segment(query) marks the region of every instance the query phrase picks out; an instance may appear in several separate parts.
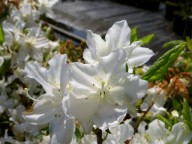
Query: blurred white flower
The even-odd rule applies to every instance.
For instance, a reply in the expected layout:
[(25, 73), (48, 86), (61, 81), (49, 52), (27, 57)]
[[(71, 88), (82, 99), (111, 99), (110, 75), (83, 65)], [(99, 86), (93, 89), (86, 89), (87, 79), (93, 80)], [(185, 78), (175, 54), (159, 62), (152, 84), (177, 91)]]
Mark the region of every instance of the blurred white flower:
[(182, 122), (178, 122), (180, 123), (175, 124), (172, 128), (171, 134), (167, 137), (167, 143), (170, 144), (189, 144), (189, 143), (192, 139), (192, 131)]
[(125, 72), (125, 67), (126, 55), (124, 51), (120, 49), (116, 51), (111, 52), (108, 56), (101, 58), (99, 62), (95, 65), (88, 64), (76, 63), (71, 64), (70, 70), (70, 74), (71, 78), (69, 84), (69, 99), (68, 104), (69, 110), (80, 122), (86, 134), (90, 133), (94, 124), (102, 130), (106, 130), (112, 126), (119, 124), (123, 119), (127, 112), (127, 108), (131, 107), (136, 101), (144, 96), (147, 88), (147, 81), (141, 80), (138, 76), (129, 74)]
[(165, 126), (164, 122), (156, 119), (149, 123), (148, 128), (149, 129), (145, 130), (146, 123), (141, 123), (141, 126), (139, 130), (138, 128), (138, 133), (135, 134), (130, 142), (130, 144), (141, 144), (139, 143), (146, 144), (188, 144), (192, 138), (192, 131), (190, 131), (188, 127), (182, 122), (177, 123), (174, 125), (173, 126), (171, 130), (167, 129)]
[(45, 36), (44, 32), (42, 31), (40, 26), (38, 27), (29, 28), (28, 31), (27, 35), (22, 36), (20, 39), (20, 46), (21, 44), (18, 54), (18, 66), (19, 64), (21, 68), (22, 67), (24, 66), (26, 61), (30, 58), (32, 58), (37, 61), (40, 62), (43, 60), (43, 52), (45, 52), (45, 50), (50, 50), (47, 48), (52, 48), (52, 44)]
[(32, 5), (26, 0), (25, 0), (21, 2), (19, 6), (19, 9), (13, 8), (11, 12), (10, 17), (16, 22), (20, 21), (24, 21), (25, 22), (25, 26), (29, 28), (29, 27), (33, 27), (37, 25), (36, 21), (39, 19), (40, 14), (36, 9), (32, 8)]
[(45, 14), (47, 17), (47, 14), (50, 18), (51, 17), (53, 16), (53, 12), (52, 9), (53, 5), (57, 3), (59, 0), (38, 0), (37, 3), (38, 9), (40, 13), (41, 14)]
[(13, 131), (14, 135), (18, 138), (16, 139), (23, 140), (25, 137), (24, 133), (29, 133), (34, 136), (38, 135), (40, 130), (42, 127), (43, 126), (33, 125), (27, 122), (23, 119), (22, 114), (25, 110), (25, 107), (23, 105), (19, 104), (15, 109), (9, 109), (9, 112), (10, 116), (9, 120), (13, 121), (14, 125), (13, 127)]
[(14, 22), (12, 23), (8, 21), (4, 21), (3, 24), (3, 28), (5, 39), (5, 43), (4, 41), (3, 45), (9, 48), (12, 47), (10, 46), (16, 47), (18, 46), (21, 38), (24, 34), (23, 35), (23, 30), (25, 23), (24, 23), (21, 21), (19, 21), (15, 23)]
[(162, 121), (158, 120), (153, 120), (148, 126), (148, 128), (145, 132), (145, 128), (144, 128), (146, 124), (142, 123), (143, 126), (139, 127), (142, 129), (138, 130), (138, 134), (137, 132), (133, 137), (133, 138), (130, 142), (130, 144), (140, 144), (138, 143), (147, 144), (165, 144), (167, 136), (168, 131), (165, 127), (165, 125)]
[(61, 143), (65, 142), (67, 144), (71, 141), (73, 133), (73, 126), (74, 124), (73, 119), (71, 119), (65, 115), (63, 109), (67, 109), (64, 105), (62, 108), (62, 102), (66, 96), (65, 88), (67, 84), (68, 80), (68, 66), (66, 62), (68, 56), (64, 55), (56, 55), (56, 56), (52, 58), (49, 62), (49, 68), (47, 69), (43, 67), (42, 67), (36, 62), (26, 65), (25, 70), (27, 74), (27, 77), (35, 79), (35, 80), (41, 84), (44, 89), (46, 93), (42, 95), (36, 99), (34, 99), (34, 103), (30, 111), (27, 111), (23, 113), (24, 119), (31, 123), (36, 124), (44, 124), (49, 123), (49, 133), (51, 138), (51, 142), (52, 144), (57, 143)]
[[(9, 99), (6, 95), (0, 94), (0, 115), (6, 110), (7, 110), (11, 108), (13, 108), (14, 104), (14, 99)], [(0, 90), (2, 90), (1, 88)]]
[(141, 41), (137, 41), (132, 43), (131, 45), (130, 40), (131, 31), (126, 21), (122, 20), (115, 23), (113, 25), (107, 32), (105, 38), (105, 42), (99, 35), (92, 33), (89, 29), (87, 32), (87, 41), (86, 41), (89, 48), (84, 50), (83, 56), (86, 62), (87, 63), (94, 64), (101, 60), (99, 59), (101, 58), (108, 55), (113, 51), (119, 49), (123, 49), (126, 53), (126, 62), (128, 65), (129, 69), (131, 69), (136, 66), (140, 66), (147, 62), (153, 55), (153, 51), (147, 48), (141, 47)]
[(146, 111), (149, 107), (151, 107), (149, 111), (152, 112), (153, 115), (155, 115), (164, 111), (166, 111), (165, 107), (164, 109), (164, 105), (165, 103), (167, 98), (166, 94), (167, 94), (166, 90), (161, 88), (160, 87), (155, 85), (154, 87), (148, 89), (147, 91), (147, 95), (144, 100), (140, 107), (142, 111)]

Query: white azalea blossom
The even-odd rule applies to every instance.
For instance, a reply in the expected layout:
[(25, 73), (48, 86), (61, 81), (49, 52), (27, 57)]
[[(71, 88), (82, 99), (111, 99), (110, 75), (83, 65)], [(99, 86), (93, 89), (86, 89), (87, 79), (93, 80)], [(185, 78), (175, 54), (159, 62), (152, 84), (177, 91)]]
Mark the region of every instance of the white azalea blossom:
[(167, 137), (167, 144), (189, 144), (189, 143), (192, 139), (192, 131), (182, 122), (178, 122), (180, 123), (175, 124), (172, 128), (171, 134)]
[(23, 33), (23, 29), (25, 25), (26, 24), (22, 21), (19, 21), (15, 23), (14, 22), (12, 23), (8, 21), (4, 21), (3, 24), (3, 28), (5, 39), (5, 43), (4, 41), (3, 46), (10, 47), (13, 45), (14, 47), (18, 46), (22, 36), (24, 35)]
[(32, 5), (26, 0), (25, 0), (21, 3), (20, 4), (19, 9), (15, 9), (17, 8), (13, 9), (13, 10), (11, 14), (11, 18), (15, 21), (23, 21), (25, 22), (25, 26), (28, 27), (33, 27), (37, 25), (36, 21), (38, 20), (40, 15), (38, 11), (36, 9), (32, 8)]
[(134, 67), (140, 66), (147, 62), (153, 55), (153, 51), (147, 48), (141, 47), (141, 41), (136, 41), (132, 43), (130, 43), (130, 39), (131, 31), (126, 21), (122, 20), (115, 23), (113, 25), (107, 32), (104, 40), (98, 35), (93, 33), (89, 30), (87, 33), (87, 41), (86, 41), (89, 48), (84, 50), (83, 56), (86, 62), (87, 63), (94, 64), (99, 62), (102, 57), (109, 55), (112, 51), (119, 49), (124, 49), (126, 53), (126, 62), (131, 70)]
[(164, 105), (165, 103), (167, 98), (166, 93), (167, 93), (166, 90), (163, 89), (157, 86), (155, 86), (153, 87), (148, 89), (147, 91), (147, 95), (144, 100), (140, 108), (143, 110), (141, 111), (145, 111), (150, 107), (151, 107), (150, 110), (151, 113), (152, 111), (152, 114), (156, 115), (156, 114), (166, 111), (165, 107), (164, 109)]
[(62, 108), (62, 102), (66, 96), (65, 88), (68, 81), (68, 66), (66, 62), (67, 56), (65, 55), (56, 55), (56, 56), (52, 58), (49, 62), (49, 68), (47, 69), (43, 67), (42, 67), (36, 62), (26, 65), (25, 70), (27, 74), (28, 77), (34, 79), (42, 85), (46, 93), (42, 95), (35, 100), (33, 105), (30, 111), (26, 111), (24, 114), (24, 118), (29, 122), (35, 124), (44, 124), (49, 123), (49, 131), (51, 138), (51, 142), (52, 144), (65, 142), (65, 144), (67, 144), (71, 141), (73, 133), (73, 120), (68, 117), (64, 114), (63, 107), (64, 109), (67, 107), (63, 106)]
[(162, 121), (156, 119), (149, 123), (148, 128), (149, 129), (145, 130), (146, 123), (143, 123), (142, 121), (140, 129), (138, 129), (138, 133), (135, 134), (130, 142), (130, 144), (138, 144), (142, 143), (143, 144), (188, 144), (192, 138), (192, 131), (190, 131), (188, 127), (185, 126), (183, 122), (175, 123), (177, 124), (173, 125), (172, 130), (167, 129)]
[(131, 106), (134, 103), (139, 99), (143, 97), (147, 88), (147, 81), (141, 80), (138, 76), (129, 74), (125, 72), (125, 67), (126, 55), (123, 50), (117, 50), (105, 57), (101, 58), (98, 64), (94, 65), (89, 64), (75, 63), (71, 64), (70, 71), (70, 77), (71, 75), (69, 86), (69, 100), (68, 104), (69, 110), (80, 122), (86, 134), (90, 133), (94, 124), (102, 130), (106, 130), (112, 126), (119, 124), (123, 119), (127, 112), (127, 107)]
[(114, 127), (112, 127), (109, 129), (110, 133), (109, 135), (108, 133), (106, 140), (102, 143), (107, 144), (125, 144), (125, 142), (131, 140), (132, 137), (134, 133), (134, 130), (132, 126), (130, 125), (128, 120), (124, 122), (124, 123)]
[(23, 65), (26, 63), (24, 62), (30, 58), (36, 59), (34, 60), (41, 62), (43, 59), (43, 52), (47, 50), (48, 51), (49, 49), (47, 48), (51, 48), (53, 44), (53, 46), (56, 44), (52, 43), (46, 38), (44, 33), (41, 29), (41, 27), (34, 27), (27, 30), (29, 30), (27, 34), (22, 37), (21, 36), (20, 43), (21, 46), (18, 53), (18, 64), (22, 66)]
[(53, 13), (52, 9), (53, 5), (54, 5), (60, 0), (38, 0), (37, 3), (37, 4), (40, 14), (45, 14), (49, 16), (50, 17), (52, 17), (54, 13)]

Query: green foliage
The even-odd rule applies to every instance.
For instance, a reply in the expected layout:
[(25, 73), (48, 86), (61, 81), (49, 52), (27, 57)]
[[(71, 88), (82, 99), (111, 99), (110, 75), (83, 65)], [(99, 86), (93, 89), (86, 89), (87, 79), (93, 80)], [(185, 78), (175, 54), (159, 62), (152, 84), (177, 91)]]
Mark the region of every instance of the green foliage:
[(183, 104), (182, 114), (184, 119), (184, 123), (190, 128), (191, 131), (192, 129), (192, 115), (190, 109), (190, 107), (186, 99), (184, 99)]
[(145, 36), (139, 40), (143, 41), (142, 42), (142, 46), (146, 45), (154, 38), (154, 34), (150, 34), (146, 36)]
[(173, 40), (171, 41), (170, 41), (164, 44), (163, 47), (164, 48), (168, 48), (176, 46), (184, 42), (183, 40)]
[(5, 59), (3, 63), (0, 68), (0, 76), (4, 76), (9, 70), (11, 64), (11, 60), (9, 59)]
[(138, 38), (138, 27), (135, 27), (131, 29), (131, 43), (133, 43), (135, 41), (142, 41), (142, 45), (141, 43), (142, 46), (146, 45), (150, 42), (152, 42), (150, 41), (154, 38), (154, 34), (150, 34), (145, 36), (141, 38)]
[(4, 35), (1, 23), (0, 25), (0, 46), (4, 41)]
[(77, 143), (80, 143), (82, 138), (84, 137), (84, 133), (77, 127), (75, 129), (75, 134), (77, 141)]
[(185, 48), (186, 44), (185, 42), (182, 43), (176, 46), (168, 51), (157, 60), (143, 76), (142, 79), (152, 82), (152, 81), (161, 80), (162, 80), (163, 77), (167, 71), (169, 67), (173, 65), (173, 64), (176, 60), (179, 55), (184, 48)]
[(131, 29), (131, 43), (138, 40), (138, 27), (135, 27)]
[(126, 72), (128, 72), (128, 64), (126, 62)]
[(173, 127), (172, 126), (172, 125), (171, 121), (160, 114), (158, 114), (156, 115), (157, 119), (158, 119), (164, 122), (166, 127), (169, 128)]
[(192, 38), (191, 40), (188, 36), (186, 39), (187, 45), (188, 50), (191, 51), (192, 51)]

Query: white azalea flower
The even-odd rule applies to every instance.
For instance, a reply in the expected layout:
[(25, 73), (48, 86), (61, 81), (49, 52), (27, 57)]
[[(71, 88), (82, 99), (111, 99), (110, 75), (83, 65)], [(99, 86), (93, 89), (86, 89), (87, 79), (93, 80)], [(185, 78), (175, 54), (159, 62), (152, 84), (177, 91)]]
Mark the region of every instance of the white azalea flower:
[(144, 126), (142, 122), (143, 128), (142, 129), (138, 129), (138, 133), (135, 134), (130, 142), (130, 144), (141, 144), (139, 143), (146, 144), (187, 144), (191, 141), (192, 137), (192, 131), (189, 130), (185, 125), (183, 122), (175, 123), (177, 124), (173, 125), (172, 129), (170, 130), (166, 128), (164, 122), (163, 122), (159, 120), (155, 119), (148, 125), (148, 129), (146, 131), (145, 128), (144, 128), (146, 124), (144, 124)]
[[(7, 110), (11, 108), (13, 108), (14, 104), (14, 99), (10, 99), (5, 95), (0, 94), (0, 115), (6, 110)], [(0, 89), (1, 91), (3, 90), (1, 89)]]
[(53, 5), (54, 5), (60, 0), (38, 0), (37, 3), (37, 4), (40, 14), (45, 14), (51, 16), (49, 15), (53, 15), (53, 13), (52, 9)]
[(128, 120), (124, 122), (124, 123), (114, 127), (112, 127), (109, 129), (111, 133), (107, 135), (107, 137), (105, 141), (102, 143), (107, 144), (125, 144), (126, 141), (131, 140), (132, 137), (134, 133), (134, 130), (132, 126), (130, 125)]
[(105, 130), (112, 126), (119, 124), (123, 119), (127, 112), (127, 108), (132, 104), (145, 95), (145, 91), (147, 87), (147, 81), (142, 80), (137, 76), (126, 73), (124, 64), (126, 59), (126, 53), (122, 50), (117, 50), (105, 57), (101, 58), (98, 64), (94, 65), (89, 64), (75, 63), (71, 64), (70, 71), (71, 77), (70, 81), (69, 94), (70, 97), (68, 105), (69, 109), (68, 109), (80, 122), (86, 134), (91, 132), (93, 124), (94, 124), (101, 129)]
[(88, 63), (93, 64), (97, 63), (100, 59), (101, 58), (108, 55), (113, 51), (120, 48), (125, 50), (127, 58), (126, 63), (128, 64), (129, 68), (130, 69), (131, 69), (135, 66), (140, 66), (147, 62), (153, 55), (153, 53), (150, 49), (142, 47), (141, 46), (141, 41), (137, 41), (130, 44), (130, 39), (131, 31), (126, 21), (122, 20), (115, 23), (113, 25), (108, 31), (105, 37), (105, 41), (98, 35), (93, 33), (89, 30), (87, 33), (87, 41), (86, 41), (89, 48), (84, 50), (83, 56), (87, 64)]
[(22, 67), (24, 66), (27, 59), (31, 57), (32, 58), (33, 58), (37, 61), (41, 62), (43, 59), (43, 53), (45, 49), (51, 48), (50, 41), (46, 38), (44, 33), (43, 32), (40, 27), (35, 27), (27, 29), (29, 30), (26, 36), (25, 34), (20, 40), (20, 44), (21, 46), (18, 53), (18, 64)]
[(178, 122), (180, 123), (175, 124), (172, 128), (171, 134), (168, 136), (167, 140), (167, 144), (189, 144), (189, 143), (192, 139), (192, 131), (189, 131), (191, 130), (187, 127), (186, 126), (183, 122)]
[(136, 144), (140, 143), (147, 144), (165, 144), (168, 133), (168, 131), (165, 127), (165, 125), (162, 121), (158, 120), (153, 120), (155, 121), (152, 121), (149, 125), (147, 130), (145, 131), (144, 127), (145, 125), (144, 123), (144, 126), (142, 122), (143, 128), (142, 127), (139, 131), (138, 129), (138, 133), (136, 133), (130, 143), (131, 144)]
[(65, 109), (64, 105), (62, 109), (62, 102), (66, 96), (65, 88), (68, 81), (68, 66), (66, 62), (68, 56), (64, 55), (58, 55), (54, 57), (49, 61), (49, 69), (44, 68), (42, 67), (36, 62), (26, 65), (25, 70), (26, 72), (28, 77), (34, 79), (42, 85), (46, 93), (42, 95), (35, 100), (31, 110), (24, 113), (24, 117), (28, 122), (36, 124), (44, 124), (49, 123), (49, 131), (51, 138), (51, 142), (52, 144), (57, 143), (61, 143), (65, 142), (65, 144), (67, 144), (71, 141), (73, 133), (73, 120), (67, 117), (64, 113), (63, 108)]
[(3, 24), (3, 29), (5, 38), (5, 42), (3, 44), (4, 46), (11, 47), (13, 45), (15, 48), (18, 44), (19, 45), (20, 40), (23, 35), (24, 35), (23, 33), (23, 29), (25, 24), (21, 21), (15, 22), (17, 23), (13, 23), (6, 21), (4, 21)]
[(167, 92), (166, 90), (159, 87), (159, 86), (155, 86), (153, 87), (148, 89), (147, 91), (147, 95), (144, 100), (140, 108), (143, 110), (141, 111), (146, 111), (152, 104), (152, 108), (151, 106), (150, 112), (155, 115), (162, 112), (164, 112), (167, 110), (164, 107), (165, 101), (166, 103), (167, 95), (166, 97)]
[(38, 20), (40, 15), (38, 11), (32, 8), (31, 4), (28, 1), (24, 0), (20, 5), (19, 10), (15, 9), (12, 10), (15, 10), (11, 13), (11, 17), (16, 21), (24, 21), (26, 23), (26, 27), (32, 27), (36, 26), (36, 20)]

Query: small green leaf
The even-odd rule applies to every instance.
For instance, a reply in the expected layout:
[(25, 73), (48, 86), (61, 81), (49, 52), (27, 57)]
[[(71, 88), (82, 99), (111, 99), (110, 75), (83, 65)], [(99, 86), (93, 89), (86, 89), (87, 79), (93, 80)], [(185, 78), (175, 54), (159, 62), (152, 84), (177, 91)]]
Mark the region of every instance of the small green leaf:
[(138, 27), (135, 27), (131, 29), (131, 43), (138, 40)]
[(186, 126), (192, 131), (192, 123), (186, 120), (183, 121)]
[(180, 111), (182, 108), (180, 103), (175, 99), (171, 99), (172, 105), (175, 110)]
[(145, 36), (139, 40), (143, 41), (142, 42), (142, 46), (143, 46), (147, 44), (154, 38), (154, 34), (150, 34), (146, 36)]
[(180, 53), (184, 48), (186, 45), (186, 43), (181, 43), (181, 44), (176, 46), (168, 51), (159, 58), (150, 68), (143, 76), (142, 79), (149, 81), (152, 81), (161, 80), (166, 72), (167, 72), (168, 68), (175, 62)]
[(0, 76), (2, 76), (6, 74), (6, 72), (8, 72), (11, 64), (11, 60), (9, 59), (5, 59), (3, 63), (0, 68)]
[(126, 72), (128, 72), (128, 65), (127, 62), (125, 68), (126, 66)]
[(4, 40), (4, 35), (1, 23), (0, 26), (0, 45), (3, 44)]
[(192, 117), (189, 104), (188, 103), (186, 99), (184, 99), (183, 104), (182, 114), (184, 119), (184, 123), (192, 130)]
[(192, 51), (192, 38), (191, 40), (188, 36), (186, 39), (187, 43), (187, 48), (190, 50), (188, 51)]
[(78, 143), (80, 142), (84, 135), (84, 134), (77, 126), (75, 129), (75, 133), (76, 139)]
[(158, 119), (165, 123), (166, 127), (168, 128), (172, 127), (172, 123), (168, 120), (170, 119), (167, 119), (160, 114), (158, 114), (156, 115), (157, 119)]
[(172, 40), (174, 41), (170, 41), (164, 44), (163, 47), (164, 48), (168, 48), (173, 47), (180, 44), (184, 42), (183, 40)]

